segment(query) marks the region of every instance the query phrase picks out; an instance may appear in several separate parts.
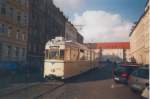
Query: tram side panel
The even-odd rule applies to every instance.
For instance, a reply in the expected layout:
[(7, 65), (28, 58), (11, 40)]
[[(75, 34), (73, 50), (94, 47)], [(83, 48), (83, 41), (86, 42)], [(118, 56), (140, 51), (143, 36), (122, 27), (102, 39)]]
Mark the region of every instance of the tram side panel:
[(64, 78), (68, 78), (78, 75), (91, 69), (90, 62), (91, 61), (73, 61), (75, 62), (71, 61), (73, 62), (69, 61), (71, 62), (65, 62), (64, 67)]
[(78, 75), (91, 69), (92, 68), (91, 63), (91, 61), (86, 58), (87, 53), (83, 53), (85, 52), (84, 50), (80, 50), (76, 48), (72, 48), (74, 47), (70, 48), (66, 48), (67, 51), (69, 51), (69, 52), (65, 52), (65, 60), (67, 59), (67, 61), (65, 61), (64, 67), (64, 77), (67, 78)]
[(67, 78), (80, 74), (80, 70), (78, 68), (78, 64), (77, 59), (78, 61), (79, 52), (77, 51), (79, 51), (78, 47), (66, 46), (65, 53), (65, 57), (64, 58), (65, 62), (64, 67), (64, 78)]

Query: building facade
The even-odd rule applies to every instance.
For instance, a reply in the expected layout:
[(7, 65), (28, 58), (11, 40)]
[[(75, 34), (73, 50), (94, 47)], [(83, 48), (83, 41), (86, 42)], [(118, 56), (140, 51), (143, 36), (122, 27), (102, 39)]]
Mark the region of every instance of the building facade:
[(68, 21), (66, 21), (65, 26), (65, 39), (68, 40), (72, 40), (74, 42), (83, 43), (83, 37), (78, 31), (72, 23)]
[[(69, 23), (67, 19), (61, 10), (54, 5), (53, 0), (0, 0), (0, 61), (13, 61), (22, 63), (23, 62), (27, 64), (27, 66), (32, 67), (39, 68), (37, 69), (42, 70), (44, 62), (44, 54), (45, 46), (46, 42), (56, 37), (57, 36), (66, 37), (66, 23)], [(72, 39), (73, 41), (77, 41), (83, 43), (83, 38), (71, 24), (69, 24), (71, 28), (68, 33), (67, 36), (68, 35), (67, 39)]]
[(142, 64), (149, 64), (149, 54), (150, 48), (149, 44), (150, 40), (149, 35), (150, 37), (149, 29), (150, 25), (149, 27), (149, 6), (147, 2), (147, 5), (143, 14), (133, 28), (129, 36), (130, 36), (130, 42), (131, 46), (130, 53), (130, 57), (131, 57), (135, 59), (137, 63)]
[(0, 0), (0, 61), (10, 61), (21, 62), (26, 61), (26, 56), (27, 42), (27, 38), (28, 18), (28, 1), (26, 0)]
[(75, 42), (77, 42), (77, 36), (78, 32), (71, 22), (67, 21), (66, 20), (65, 27), (65, 39), (67, 40), (71, 40)]
[(29, 0), (29, 4), (30, 8), (29, 9), (29, 22), (28, 35), (28, 39), (27, 43), (28, 47), (27, 52), (27, 63), (30, 68), (32, 68), (29, 70), (38, 70), (38, 72), (42, 73), (44, 65), (44, 54), (45, 46), (46, 42), (47, 42), (52, 39), (56, 37), (57, 36), (65, 37), (65, 26), (66, 18), (60, 10), (54, 5), (52, 0)]

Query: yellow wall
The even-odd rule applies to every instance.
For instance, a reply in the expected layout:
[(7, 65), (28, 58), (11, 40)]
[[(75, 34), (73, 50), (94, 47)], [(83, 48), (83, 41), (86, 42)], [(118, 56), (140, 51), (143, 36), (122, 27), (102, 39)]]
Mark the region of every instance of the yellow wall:
[(130, 57), (134, 57), (136, 59), (137, 63), (139, 63), (148, 64), (149, 62), (149, 40), (150, 42), (149, 35), (149, 16), (148, 18), (149, 14), (149, 8), (148, 11), (146, 11), (144, 15), (139, 22), (133, 31), (130, 37), (130, 47), (131, 45), (130, 53)]

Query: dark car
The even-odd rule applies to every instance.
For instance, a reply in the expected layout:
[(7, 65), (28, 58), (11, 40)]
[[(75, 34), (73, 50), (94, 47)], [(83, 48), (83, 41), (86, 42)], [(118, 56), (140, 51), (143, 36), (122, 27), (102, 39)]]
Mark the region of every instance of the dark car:
[(120, 64), (116, 66), (113, 71), (113, 78), (115, 82), (123, 83), (127, 84), (128, 82), (128, 78), (131, 73), (139, 67), (139, 65), (125, 64)]

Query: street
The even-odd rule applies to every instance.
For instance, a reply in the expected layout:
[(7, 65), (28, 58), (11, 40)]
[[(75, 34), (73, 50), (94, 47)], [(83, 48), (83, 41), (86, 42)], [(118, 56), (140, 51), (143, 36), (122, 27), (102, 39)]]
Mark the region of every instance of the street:
[(120, 84), (116, 84), (112, 79), (112, 64), (107, 64), (107, 65), (101, 68), (96, 69), (88, 72), (72, 79), (67, 81), (68, 83), (64, 86), (53, 92), (54, 93), (48, 94), (39, 99), (140, 99), (139, 96), (132, 92), (127, 85)]
[(53, 89), (57, 87), (53, 86), (53, 85), (57, 85), (58, 84), (54, 84), (52, 85), (52, 81), (46, 82), (44, 82), (36, 86), (28, 88), (28, 89), (20, 91), (16, 93), (13, 93), (9, 95), (1, 97), (3, 98), (1, 99), (140, 99), (138, 95), (132, 92), (127, 85), (120, 84), (116, 84), (112, 79), (112, 70), (113, 64), (108, 64), (108, 63), (104, 65), (99, 65), (99, 67), (93, 70), (87, 72), (78, 76), (72, 78), (65, 81), (65, 84), (61, 86), (54, 90), (50, 91), (50, 89)]

